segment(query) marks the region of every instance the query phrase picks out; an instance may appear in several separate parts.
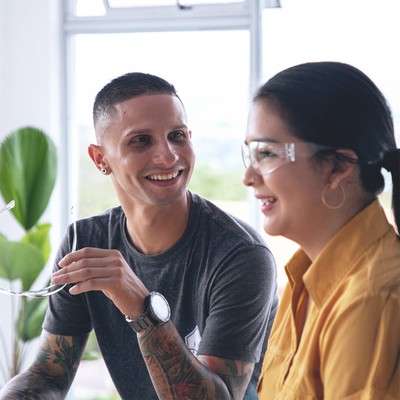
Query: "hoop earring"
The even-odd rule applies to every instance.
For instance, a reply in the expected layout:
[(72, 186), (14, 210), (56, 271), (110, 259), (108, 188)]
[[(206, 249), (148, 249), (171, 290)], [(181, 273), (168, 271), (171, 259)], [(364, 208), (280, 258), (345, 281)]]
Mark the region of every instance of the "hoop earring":
[(101, 171), (105, 176), (107, 173), (108, 172), (106, 167), (103, 167), (101, 170)]
[(321, 196), (321, 200), (324, 205), (328, 208), (332, 210), (336, 210), (342, 207), (346, 199), (346, 196), (345, 191), (341, 184), (339, 184), (339, 186), (341, 190), (342, 195), (342, 199), (340, 203), (336, 205), (330, 205), (325, 198), (327, 188), (328, 190), (329, 185), (326, 185), (323, 190)]

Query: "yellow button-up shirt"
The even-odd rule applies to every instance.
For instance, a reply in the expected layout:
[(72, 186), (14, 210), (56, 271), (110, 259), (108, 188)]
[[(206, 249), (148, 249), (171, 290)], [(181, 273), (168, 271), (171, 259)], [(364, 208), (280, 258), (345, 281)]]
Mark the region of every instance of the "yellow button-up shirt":
[[(286, 266), (286, 271), (289, 281), (284, 291), (269, 341), (258, 386), (259, 399), (264, 400), (306, 400), (316, 399), (335, 400), (389, 400), (400, 399), (400, 243), (379, 202), (375, 201), (345, 225), (327, 244), (313, 264), (302, 249), (298, 250)], [(308, 297), (311, 305), (306, 319)]]

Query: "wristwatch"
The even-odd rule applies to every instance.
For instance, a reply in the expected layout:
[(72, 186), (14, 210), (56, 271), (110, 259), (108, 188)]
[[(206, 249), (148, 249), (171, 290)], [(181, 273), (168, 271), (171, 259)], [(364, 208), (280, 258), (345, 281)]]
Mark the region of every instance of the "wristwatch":
[(136, 333), (142, 332), (148, 329), (153, 327), (157, 327), (164, 324), (169, 321), (171, 313), (169, 305), (167, 301), (163, 295), (157, 292), (152, 292), (144, 299), (144, 313), (139, 317), (133, 319), (127, 316), (125, 318), (130, 325)]

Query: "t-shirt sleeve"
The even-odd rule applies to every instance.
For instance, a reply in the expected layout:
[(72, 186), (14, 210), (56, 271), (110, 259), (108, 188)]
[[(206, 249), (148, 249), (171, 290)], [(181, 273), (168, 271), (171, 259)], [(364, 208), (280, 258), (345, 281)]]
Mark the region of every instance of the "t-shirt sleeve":
[[(92, 328), (90, 317), (87, 308), (84, 294), (80, 295), (71, 295), (69, 292), (71, 285), (68, 285), (57, 293), (49, 296), (49, 302), (48, 307), (42, 327), (49, 333), (70, 336), (75, 336), (85, 334), (90, 332)], [(72, 228), (71, 225), (62, 241), (57, 253), (55, 262), (53, 267), (53, 271), (59, 270), (58, 262), (67, 254), (71, 251), (72, 245)]]
[(261, 353), (265, 336), (276, 311), (276, 271), (275, 262), (270, 252), (264, 245), (250, 245), (249, 246), (232, 251), (221, 264), (212, 278), (208, 289), (210, 294), (210, 308), (198, 353), (251, 362), (258, 362)]

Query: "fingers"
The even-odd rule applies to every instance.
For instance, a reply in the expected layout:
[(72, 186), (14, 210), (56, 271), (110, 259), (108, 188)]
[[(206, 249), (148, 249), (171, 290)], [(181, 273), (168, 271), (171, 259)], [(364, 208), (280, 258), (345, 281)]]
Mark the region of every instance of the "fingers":
[(76, 262), (82, 259), (98, 258), (98, 259), (110, 257), (111, 253), (117, 256), (121, 253), (115, 250), (102, 249), (96, 248), (87, 247), (67, 254), (64, 258), (60, 260), (59, 265), (60, 267), (64, 267), (74, 262)]
[(145, 297), (149, 292), (145, 286), (135, 274), (118, 250), (114, 250), (93, 248), (83, 248), (67, 255), (59, 262), (60, 270), (52, 274), (52, 282), (57, 285), (70, 284), (74, 286), (68, 291), (72, 294), (75, 295), (95, 290), (101, 291), (112, 300), (115, 305), (126, 315), (139, 315), (143, 310), (143, 301)]
[(69, 266), (65, 267), (54, 273), (53, 272), (52, 279), (53, 283), (57, 285), (78, 283), (77, 282), (93, 281), (97, 279), (108, 279), (115, 275), (113, 275), (113, 267), (105, 268), (105, 266), (98, 266), (99, 264), (97, 262), (96, 266), (90, 266), (90, 264), (94, 264), (96, 260), (82, 260), (82, 261), (74, 263)]
[(124, 270), (132, 272), (125, 262), (120, 252), (113, 250), (108, 250), (92, 248), (85, 248), (69, 254), (62, 259), (59, 263), (61, 269), (52, 274), (53, 283), (58, 284), (68, 284), (85, 281), (89, 281), (98, 278), (123, 278)]

